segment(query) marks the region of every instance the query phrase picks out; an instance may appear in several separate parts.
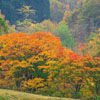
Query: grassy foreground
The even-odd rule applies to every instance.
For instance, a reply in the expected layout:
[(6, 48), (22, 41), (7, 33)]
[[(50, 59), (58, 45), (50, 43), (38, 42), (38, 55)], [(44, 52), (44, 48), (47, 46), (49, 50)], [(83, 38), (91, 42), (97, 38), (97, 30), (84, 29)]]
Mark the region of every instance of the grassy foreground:
[[(24, 92), (13, 91), (13, 90), (5, 90), (5, 89), (0, 89), (0, 100), (76, 100), (76, 99), (71, 99), (71, 98), (57, 98), (57, 97), (48, 97), (48, 96), (35, 95), (36, 94), (24, 93)], [(78, 99), (77, 100), (78, 100)]]

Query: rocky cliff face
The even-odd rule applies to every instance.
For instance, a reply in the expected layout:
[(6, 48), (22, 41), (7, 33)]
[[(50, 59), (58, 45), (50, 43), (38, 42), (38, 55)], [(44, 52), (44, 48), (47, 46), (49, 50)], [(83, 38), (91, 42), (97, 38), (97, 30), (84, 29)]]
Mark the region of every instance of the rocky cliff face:
[(36, 12), (35, 16), (30, 16), (30, 18), (37, 22), (40, 22), (44, 20), (44, 19), (48, 19), (50, 15), (50, 7), (49, 0), (0, 0), (0, 8), (2, 12), (2, 14), (6, 15), (5, 16), (5, 19), (10, 21), (11, 24), (15, 24), (17, 20), (23, 20), (24, 16), (18, 13), (17, 9), (18, 9), (22, 8), (25, 4), (27, 6), (31, 6), (31, 10), (32, 9), (36, 10)]

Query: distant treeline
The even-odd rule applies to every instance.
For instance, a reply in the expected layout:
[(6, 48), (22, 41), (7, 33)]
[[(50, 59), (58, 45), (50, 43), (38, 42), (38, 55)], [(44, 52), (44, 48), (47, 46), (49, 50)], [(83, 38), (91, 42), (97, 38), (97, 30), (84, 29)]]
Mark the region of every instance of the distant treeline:
[(11, 24), (15, 24), (17, 20), (23, 20), (24, 19), (24, 15), (23, 14), (19, 14), (18, 11), (18, 9), (22, 8), (24, 6), (31, 6), (31, 9), (34, 9), (36, 11), (34, 16), (30, 16), (30, 19), (31, 17), (34, 21), (39, 22), (43, 21), (44, 19), (48, 19), (50, 15), (50, 11), (49, 7), (50, 9), (49, 5), (50, 7), (49, 0), (0, 0), (0, 9), (2, 10), (2, 14), (6, 15), (5, 16), (5, 19), (10, 21)]

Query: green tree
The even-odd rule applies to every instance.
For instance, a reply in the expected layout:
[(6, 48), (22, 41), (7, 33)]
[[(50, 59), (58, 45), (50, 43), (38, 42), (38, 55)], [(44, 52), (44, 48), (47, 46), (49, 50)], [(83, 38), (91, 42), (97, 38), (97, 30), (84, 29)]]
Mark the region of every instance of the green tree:
[(20, 9), (18, 9), (18, 13), (25, 15), (24, 16), (24, 20), (22, 21), (18, 20), (17, 23), (17, 29), (18, 31), (27, 32), (29, 31), (29, 28), (32, 23), (32, 19), (30, 19), (30, 15), (36, 16), (35, 15), (35, 13), (36, 11), (32, 9), (29, 9), (32, 7), (28, 6), (24, 6)]
[(7, 34), (8, 32), (8, 26), (5, 20), (4, 19), (0, 17), (0, 35)]
[(56, 28), (55, 31), (55, 35), (60, 37), (61, 41), (63, 45), (64, 46), (65, 46), (69, 48), (73, 48), (75, 46), (75, 42), (73, 37), (69, 29), (67, 24), (63, 23), (59, 23)]
[(24, 15), (25, 19), (28, 19), (30, 15), (34, 15), (36, 11), (32, 9), (29, 9), (32, 7), (28, 6), (23, 6), (22, 8), (18, 9), (18, 11), (19, 13)]
[(86, 53), (90, 55), (96, 57), (94, 56), (100, 57), (100, 33), (96, 34), (94, 37), (93, 36), (87, 44), (87, 48), (85, 49)]

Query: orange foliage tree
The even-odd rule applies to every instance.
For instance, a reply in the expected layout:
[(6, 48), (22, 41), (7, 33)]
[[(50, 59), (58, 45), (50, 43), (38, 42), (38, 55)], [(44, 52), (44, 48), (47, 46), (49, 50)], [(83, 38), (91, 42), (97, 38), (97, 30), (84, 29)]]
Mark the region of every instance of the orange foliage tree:
[[(31, 35), (27, 35), (23, 33), (14, 33), (5, 35), (0, 37), (0, 75), (0, 85), (3, 86), (7, 86), (7, 85), (15, 87), (21, 87), (25, 86), (26, 82), (32, 80), (34, 81), (35, 78), (39, 78), (43, 83), (43, 79), (45, 81), (47, 78), (47, 73), (45, 74), (43, 73), (43, 69), (46, 69), (45, 64), (46, 66), (46, 62), (51, 61), (57, 58), (56, 53), (59, 49), (61, 46), (61, 42), (60, 44), (59, 38), (52, 36), (49, 32), (48, 34), (43, 32), (38, 32), (40, 33), (35, 33)], [(28, 84), (26, 85), (29, 85), (25, 87), (27, 87), (30, 85)], [(39, 82), (40, 84), (40, 81)]]
[(50, 62), (51, 67), (47, 70), (49, 74), (48, 79), (48, 87), (45, 89), (48, 91), (52, 91), (50, 92), (55, 94), (53, 95), (60, 96), (69, 97), (74, 95), (75, 94), (79, 94), (79, 96), (88, 96), (86, 97), (92, 96), (95, 92), (95, 94), (99, 94), (100, 93), (99, 89), (100, 83), (100, 68), (99, 66), (100, 62), (100, 58), (97, 58), (93, 59), (93, 57), (87, 55), (79, 56), (73, 52), (69, 50), (63, 48), (62, 50), (60, 47), (60, 50), (58, 54), (57, 55), (59, 59), (58, 59), (54, 62)]
[(86, 55), (84, 55), (80, 56), (70, 50), (69, 50), (64, 47), (62, 47), (60, 40), (56, 37), (49, 33), (42, 32), (38, 32), (31, 35), (27, 35), (24, 33), (15, 33), (9, 34), (2, 36), (0, 36), (0, 86), (3, 87), (7, 87), (11, 88), (24, 90), (29, 91), (41, 92), (47, 94), (52, 94), (56, 96), (73, 97), (73, 94), (79, 94), (79, 96), (91, 96), (95, 94), (100, 94), (100, 57), (93, 57)]

